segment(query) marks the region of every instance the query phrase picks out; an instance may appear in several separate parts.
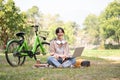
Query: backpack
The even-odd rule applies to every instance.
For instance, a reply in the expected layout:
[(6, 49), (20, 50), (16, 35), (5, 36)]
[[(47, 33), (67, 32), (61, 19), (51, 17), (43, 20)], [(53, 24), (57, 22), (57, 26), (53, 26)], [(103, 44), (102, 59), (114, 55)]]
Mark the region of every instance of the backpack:
[(89, 67), (90, 65), (90, 61), (82, 61), (81, 64), (81, 66), (85, 67)]
[(90, 61), (85, 60), (81, 59), (76, 59), (76, 64), (75, 62), (74, 67), (78, 68), (81, 67), (86, 67), (90, 66)]

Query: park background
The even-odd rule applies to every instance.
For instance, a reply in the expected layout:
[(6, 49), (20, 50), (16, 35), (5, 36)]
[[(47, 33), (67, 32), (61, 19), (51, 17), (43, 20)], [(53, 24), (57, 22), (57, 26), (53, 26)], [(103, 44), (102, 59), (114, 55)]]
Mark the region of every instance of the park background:
[[(120, 0), (91, 0), (91, 4), (90, 6), (90, 1), (84, 1), (80, 2), (77, 0), (62, 0), (57, 2), (57, 0), (50, 1), (46, 0), (38, 0), (32, 1), (6, 0), (0, 0), (0, 79), (3, 80), (14, 80), (18, 79), (25, 80), (43, 80), (58, 80), (58, 78), (61, 80), (74, 80), (72, 79), (81, 80), (79, 79), (86, 80), (100, 80), (103, 78), (106, 80), (120, 80)], [(20, 67), (14, 68), (8, 65), (5, 59), (4, 54), (4, 50), (6, 46), (7, 41), (8, 41), (14, 38), (18, 38), (15, 35), (17, 32), (22, 31), (26, 32), (25, 38), (27, 39), (30, 46), (32, 46), (34, 39), (35, 36), (33, 28), (29, 27), (32, 25), (39, 25), (39, 35), (42, 35), (46, 37), (48, 42), (55, 38), (55, 29), (58, 27), (63, 27), (65, 31), (65, 38), (69, 43), (71, 51), (72, 53), (74, 48), (79, 46), (83, 47), (84, 45), (85, 49), (80, 59), (81, 58), (92, 61), (91, 62), (91, 67), (87, 68), (73, 69), (40, 69), (32, 69), (31, 66), (36, 62), (33, 60), (28, 58), (28, 59), (24, 65)], [(41, 8), (39, 6), (40, 4), (49, 7), (46, 7), (45, 11)], [(47, 57), (48, 56), (41, 56), (41, 60), (45, 61)], [(52, 12), (48, 12), (46, 11), (50, 9), (48, 8), (52, 8)], [(53, 78), (54, 74), (57, 77)], [(47, 36), (45, 32), (49, 33)], [(29, 4), (33, 3), (33, 5), (29, 5)], [(12, 72), (9, 75), (8, 72)], [(72, 16), (72, 18), (70, 17), (68, 16)], [(27, 7), (28, 4), (29, 7)], [(104, 5), (101, 4), (103, 3)], [(102, 6), (97, 6), (100, 5)], [(58, 12), (61, 11), (60, 13)]]

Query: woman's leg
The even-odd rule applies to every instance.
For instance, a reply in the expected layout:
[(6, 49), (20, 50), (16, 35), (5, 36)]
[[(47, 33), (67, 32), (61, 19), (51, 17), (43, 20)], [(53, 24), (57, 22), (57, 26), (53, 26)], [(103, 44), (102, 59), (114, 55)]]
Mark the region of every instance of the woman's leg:
[(71, 58), (62, 63), (62, 66), (65, 67), (70, 67), (70, 66), (75, 64), (76, 62), (75, 58)]
[(58, 60), (52, 56), (50, 56), (49, 58), (48, 56), (48, 61), (47, 61), (49, 65), (52, 65), (56, 67), (60, 67), (61, 65), (59, 61), (58, 63)]

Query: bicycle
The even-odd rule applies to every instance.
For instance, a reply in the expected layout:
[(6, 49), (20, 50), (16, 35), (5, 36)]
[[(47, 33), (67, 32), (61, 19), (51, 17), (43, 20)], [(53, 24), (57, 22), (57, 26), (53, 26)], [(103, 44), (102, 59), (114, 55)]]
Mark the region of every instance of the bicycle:
[(29, 47), (27, 43), (27, 42), (24, 37), (25, 33), (24, 32), (20, 32), (15, 35), (21, 38), (19, 40), (15, 39), (8, 41), (6, 46), (5, 55), (6, 59), (9, 64), (10, 65), (14, 67), (21, 65), (23, 65), (26, 59), (26, 56), (30, 56), (28, 57), (33, 58), (33, 56), (36, 61), (37, 59), (37, 57), (36, 56), (40, 54), (40, 53), (44, 55), (48, 52), (47, 51), (46, 47), (48, 48), (50, 44), (51, 43), (45, 42), (46, 38), (47, 37), (40, 36), (39, 38), (37, 31), (38, 33), (38, 26), (36, 25), (31, 27), (35, 28), (35, 35), (36, 33), (35, 41), (33, 45), (32, 50), (29, 50), (28, 47)]

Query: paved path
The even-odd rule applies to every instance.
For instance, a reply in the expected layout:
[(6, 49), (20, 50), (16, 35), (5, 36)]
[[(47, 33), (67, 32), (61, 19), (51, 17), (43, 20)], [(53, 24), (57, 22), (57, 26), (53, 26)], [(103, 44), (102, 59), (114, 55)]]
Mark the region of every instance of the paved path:
[(99, 57), (104, 59), (111, 60), (120, 61), (120, 57)]

